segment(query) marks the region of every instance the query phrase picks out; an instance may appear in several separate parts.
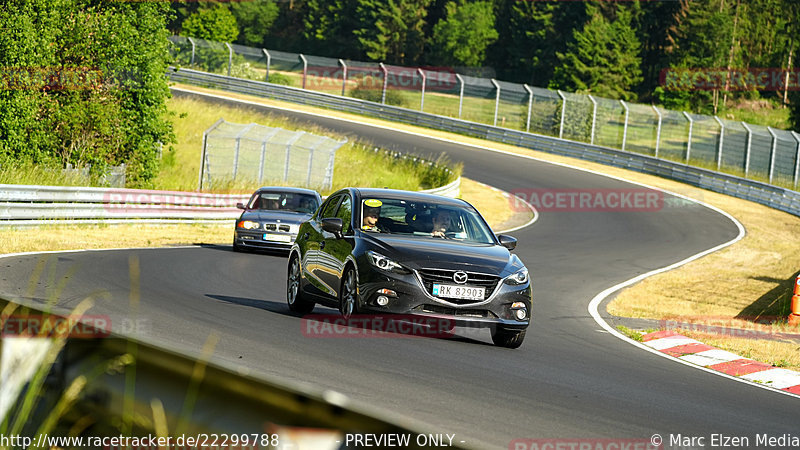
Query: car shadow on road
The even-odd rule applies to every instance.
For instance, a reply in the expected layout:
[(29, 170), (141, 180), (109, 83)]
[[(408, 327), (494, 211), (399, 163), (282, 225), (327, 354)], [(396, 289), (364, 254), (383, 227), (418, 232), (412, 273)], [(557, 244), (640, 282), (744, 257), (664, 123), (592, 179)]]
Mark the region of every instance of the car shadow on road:
[[(248, 248), (243, 251), (236, 252), (240, 254), (256, 254), (286, 258), (288, 257), (288, 251), (261, 249), (252, 249)], [(233, 252), (233, 246), (224, 244), (216, 244), (198, 243), (193, 245), (206, 249), (216, 250), (218, 251)]]
[[(458, 334), (458, 328), (453, 332), (433, 332), (403, 333), (397, 330), (402, 330), (402, 326), (395, 326), (389, 331), (373, 328), (376, 323), (386, 324), (391, 319), (391, 315), (360, 316), (360, 320), (345, 321), (335, 309), (317, 305), (312, 313), (304, 315), (290, 311), (285, 302), (214, 294), (205, 294), (205, 296), (213, 299), (238, 305), (256, 308), (285, 316), (296, 317), (312, 325), (309, 329), (322, 330), (334, 337), (356, 337), (360, 336), (374, 338), (420, 338), (445, 339), (458, 342), (487, 345), (491, 346), (493, 344)], [(381, 319), (377, 321), (362, 319), (371, 317)], [(318, 324), (324, 324), (321, 328)]]
[(212, 294), (205, 294), (205, 296), (213, 299), (243, 306), (256, 308), (275, 313), (287, 316), (301, 317), (298, 314), (291, 312), (285, 302), (286, 301), (278, 301), (240, 297)]

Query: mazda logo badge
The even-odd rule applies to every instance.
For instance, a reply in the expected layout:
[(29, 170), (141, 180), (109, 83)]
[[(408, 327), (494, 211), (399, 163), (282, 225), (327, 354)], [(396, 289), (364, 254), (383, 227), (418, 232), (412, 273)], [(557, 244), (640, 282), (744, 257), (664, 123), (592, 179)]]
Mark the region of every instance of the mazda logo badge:
[(463, 272), (464, 271), (459, 271), (454, 273), (453, 278), (455, 282), (459, 284), (463, 284), (467, 282), (468, 277), (467, 273)]

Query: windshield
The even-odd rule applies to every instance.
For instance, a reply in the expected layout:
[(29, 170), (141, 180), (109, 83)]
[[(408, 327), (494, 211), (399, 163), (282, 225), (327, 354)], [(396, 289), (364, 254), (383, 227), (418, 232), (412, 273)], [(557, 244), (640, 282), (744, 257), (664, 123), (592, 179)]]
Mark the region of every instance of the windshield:
[(316, 196), (306, 194), (287, 192), (262, 192), (254, 195), (249, 204), (247, 209), (268, 210), (307, 213), (313, 213), (319, 207)]
[(415, 236), (428, 239), (449, 239), (472, 243), (495, 244), (493, 234), (478, 213), (474, 209), (434, 203), (381, 198), (369, 198), (362, 201), (362, 215), (360, 228), (367, 232)]

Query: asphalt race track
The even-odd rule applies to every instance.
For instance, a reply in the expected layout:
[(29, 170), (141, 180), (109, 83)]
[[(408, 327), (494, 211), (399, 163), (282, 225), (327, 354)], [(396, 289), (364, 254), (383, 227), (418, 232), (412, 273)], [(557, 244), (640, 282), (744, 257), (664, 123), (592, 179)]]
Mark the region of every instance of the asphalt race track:
[[(286, 260), (280, 256), (234, 253), (229, 246), (80, 252), (51, 255), (30, 302), (44, 302), (64, 275), (72, 271), (57, 304), (68, 309), (89, 295), (104, 292), (90, 313), (109, 315), (117, 323), (137, 321), (141, 339), (197, 355), (211, 331), (220, 335), (214, 359), (250, 368), (252, 372), (281, 377), (342, 392), (358, 403), (415, 420), (433, 433), (456, 433), (455, 442), (471, 447), (508, 448), (513, 439), (593, 438), (648, 439), (655, 433), (673, 435), (710, 437), (713, 432), (729, 436), (781, 435), (797, 430), (799, 399), (700, 371), (646, 352), (603, 331), (587, 313), (587, 304), (598, 292), (632, 277), (670, 264), (733, 239), (739, 230), (728, 218), (701, 206), (669, 203), (659, 210), (627, 212), (542, 212), (535, 225), (511, 233), (520, 240), (516, 252), (528, 266), (534, 279), (534, 321), (521, 348), (514, 350), (492, 347), (488, 331), (466, 331), (454, 339), (406, 338), (317, 338), (303, 336), (300, 318), (289, 313), (285, 300)], [(331, 119), (307, 118), (309, 122), (366, 139), (383, 147), (429, 155), (446, 152), (453, 161), (464, 161), (464, 175), (507, 191), (518, 189), (640, 189), (624, 182), (560, 166)], [(25, 297), (40, 256), (19, 256), (0, 260), (0, 296)], [(134, 310), (130, 306), (131, 264), (141, 267), (140, 299)], [(314, 313), (333, 312), (318, 306)]]

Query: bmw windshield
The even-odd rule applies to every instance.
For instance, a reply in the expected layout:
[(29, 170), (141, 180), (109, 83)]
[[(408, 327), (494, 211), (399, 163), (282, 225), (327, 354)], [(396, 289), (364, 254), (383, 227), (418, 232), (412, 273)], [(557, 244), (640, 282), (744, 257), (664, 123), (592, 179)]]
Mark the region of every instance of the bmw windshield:
[(443, 204), (387, 198), (367, 198), (362, 200), (362, 214), (359, 228), (363, 231), (370, 233), (380, 233), (396, 235), (416, 236), (420, 238), (435, 239), (450, 239), (469, 243), (490, 244), (495, 244), (495, 240), (492, 232), (481, 217), (474, 209)]

